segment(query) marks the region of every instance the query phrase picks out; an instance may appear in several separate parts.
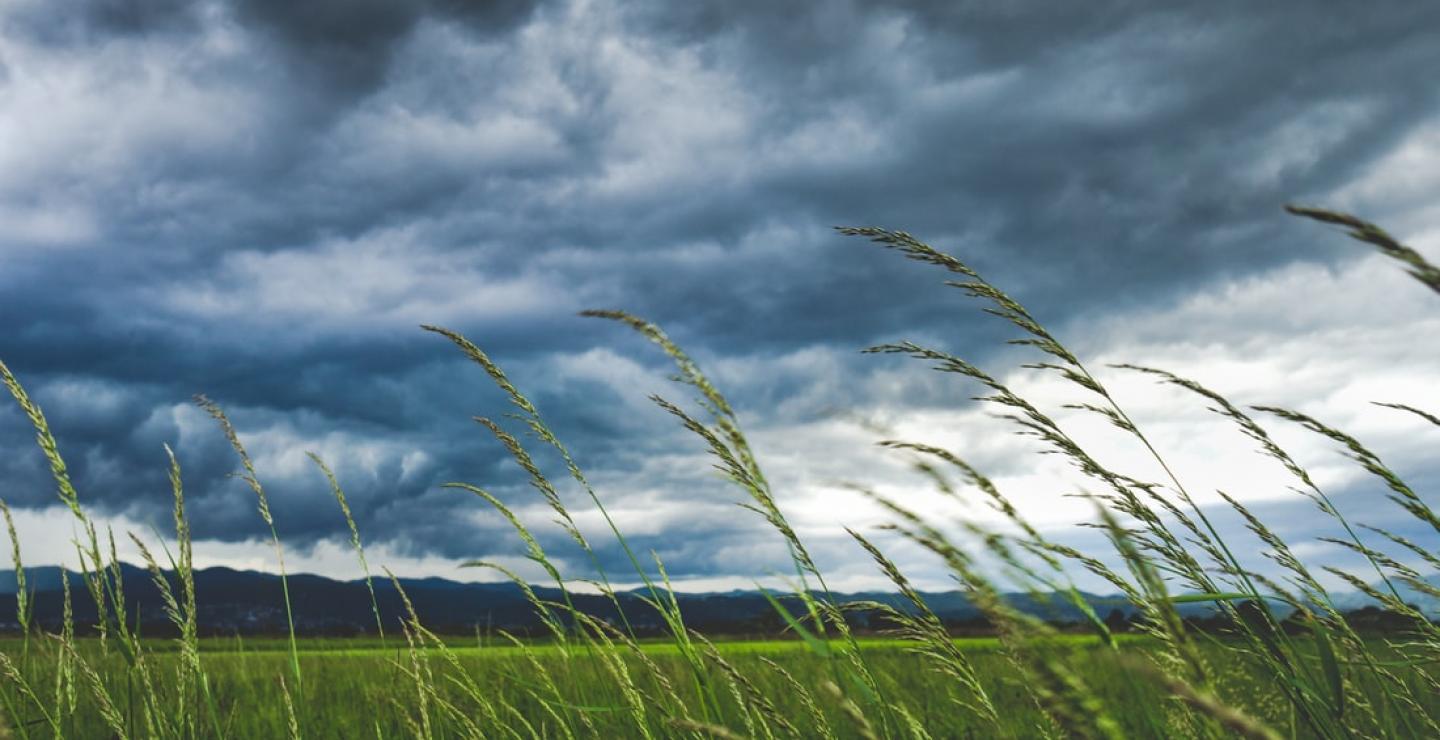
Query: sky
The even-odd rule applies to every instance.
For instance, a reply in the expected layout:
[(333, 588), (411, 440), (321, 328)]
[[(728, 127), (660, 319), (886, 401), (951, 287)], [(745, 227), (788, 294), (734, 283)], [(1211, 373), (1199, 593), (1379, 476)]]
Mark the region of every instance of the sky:
[[(1292, 201), (1357, 212), (1436, 260), (1440, 247), (1440, 90), (1425, 71), (1440, 68), (1440, 5), (1404, 4), (1029, 2), (561, 2), (433, 0), (83, 0), (10, 0), (0, 11), (0, 355), (48, 415), (86, 510), (121, 533), (167, 531), (171, 503), (164, 444), (179, 457), (200, 565), (274, 569), (267, 530), (221, 431), (190, 399), (204, 392), (227, 410), (257, 465), (291, 569), (357, 578), (344, 521), (308, 450), (334, 467), (374, 561), (403, 574), (493, 579), (458, 563), (493, 559), (535, 575), (508, 524), (478, 499), (440, 484), (467, 481), (506, 500), (575, 579), (590, 573), (522, 471), (473, 416), (492, 417), (521, 433), (483, 371), (421, 323), (465, 333), (505, 369), (568, 447), (637, 551), (655, 551), (682, 589), (740, 589), (789, 569), (783, 543), (712, 468), (702, 443), (647, 398), (654, 392), (694, 409), (663, 354), (622, 326), (576, 315), (586, 308), (624, 309), (660, 324), (730, 398), (785, 511), (837, 588), (874, 588), (884, 581), (843, 528), (873, 533), (888, 517), (852, 489), (870, 487), (944, 521), (995, 522), (993, 511), (941, 497), (907, 456), (874, 445), (890, 437), (945, 446), (987, 472), (1040, 528), (1058, 540), (1094, 548), (1090, 505), (1067, 494), (1096, 488), (970, 398), (980, 389), (904, 358), (860, 354), (867, 345), (909, 339), (963, 356), (1041, 404), (1105, 461), (1150, 480), (1156, 464), (1091, 416), (1062, 407), (1088, 398), (1049, 375), (1020, 367), (1040, 358), (1005, 343), (1015, 331), (948, 286), (946, 274), (832, 230), (844, 224), (902, 229), (966, 261), (1027, 306), (1104, 380), (1227, 533), (1247, 537), (1214, 491), (1245, 500), (1318, 562), (1350, 563), (1318, 538), (1337, 534), (1280, 470), (1195, 398), (1107, 364), (1152, 364), (1198, 380), (1239, 403), (1290, 406), (1357, 435), (1424, 492), (1440, 484), (1437, 430), (1372, 400), (1440, 409), (1440, 302), (1391, 263), (1333, 230), (1283, 213)], [(0, 407), (0, 495), (13, 507), (27, 564), (73, 562), (73, 527), (22, 412)], [(1269, 417), (1263, 421), (1341, 505), (1367, 522), (1423, 537), (1334, 446)], [(626, 570), (600, 516), (572, 486), (560, 490), (612, 573)], [(938, 563), (882, 531), (875, 534), (923, 587), (948, 584)], [(539, 449), (536, 459), (559, 481), (565, 468)]]

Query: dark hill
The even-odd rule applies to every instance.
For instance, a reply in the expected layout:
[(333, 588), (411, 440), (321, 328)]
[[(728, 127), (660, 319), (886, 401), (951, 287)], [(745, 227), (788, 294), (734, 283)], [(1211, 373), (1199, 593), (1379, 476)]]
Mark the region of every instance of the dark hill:
[[(519, 587), (511, 583), (468, 583), (430, 577), (399, 580), (424, 624), (435, 631), (453, 633), (505, 630), (520, 634), (537, 634), (543, 626)], [(270, 574), (215, 566), (195, 573), (200, 629), (205, 634), (281, 634), (287, 629), (280, 577)], [(341, 581), (312, 574), (294, 574), (289, 582), (297, 631), (313, 635), (354, 635), (374, 632), (375, 624), (369, 593), (363, 580)], [(785, 622), (759, 590), (708, 593), (676, 593), (687, 626), (712, 634), (777, 634), (785, 630)], [(144, 634), (164, 634), (172, 630), (162, 610), (161, 596), (148, 571), (133, 566), (121, 565), (130, 621), (138, 617)], [(60, 570), (52, 566), (26, 569), (27, 587), (33, 595), (35, 623), (45, 629), (59, 629), (63, 605)], [(929, 606), (955, 631), (985, 631), (985, 620), (962, 591), (924, 593)], [(1059, 624), (1083, 621), (1080, 611), (1064, 600), (1016, 593), (1005, 596), (1019, 610)], [(618, 598), (636, 634), (658, 634), (664, 629), (661, 620), (642, 599), (643, 590), (619, 593)], [(387, 578), (376, 578), (373, 583), (385, 628), (397, 627), (405, 612), (401, 596)], [(15, 629), (15, 580), (13, 571), (0, 571), (0, 629)], [(577, 608), (618, 625), (621, 617), (608, 597), (579, 593), (570, 595)], [(94, 624), (97, 614), (82, 578), (70, 573), (75, 618), (79, 624)], [(1122, 597), (1082, 594), (1098, 615), (1127, 617), (1135, 611)], [(899, 594), (888, 592), (836, 593), (840, 602), (877, 602), (908, 612), (910, 606)], [(884, 628), (874, 611), (854, 610), (851, 619), (859, 629)], [(559, 602), (561, 594), (556, 588), (535, 587), (540, 599)], [(779, 598), (793, 615), (805, 612), (795, 596)], [(1186, 604), (1185, 613), (1202, 616), (1211, 610), (1210, 604)], [(165, 574), (177, 588), (173, 574)]]

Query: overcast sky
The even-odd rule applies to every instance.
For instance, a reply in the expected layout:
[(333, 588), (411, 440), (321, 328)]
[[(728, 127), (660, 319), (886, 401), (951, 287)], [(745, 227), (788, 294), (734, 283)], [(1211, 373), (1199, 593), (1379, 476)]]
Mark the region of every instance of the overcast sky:
[[(0, 10), (0, 355), (47, 412), (87, 510), (125, 529), (165, 528), (170, 504), (163, 443), (179, 454), (201, 563), (272, 569), (263, 524), (221, 433), (188, 399), (203, 391), (227, 409), (256, 460), (293, 568), (354, 578), (344, 522), (306, 449), (334, 466), (376, 560), (407, 574), (480, 577), (454, 567), (470, 557), (518, 563), (524, 550), (494, 511), (440, 483), (468, 480), (508, 500), (580, 578), (588, 575), (515, 463), (471, 417), (508, 411), (481, 371), (420, 323), (448, 325), (481, 345), (537, 403), (639, 549), (655, 549), (686, 588), (731, 588), (786, 568), (782, 544), (710, 468), (702, 444), (646, 399), (654, 391), (688, 404), (662, 354), (620, 326), (576, 316), (584, 308), (624, 308), (661, 324), (730, 395), (785, 509), (841, 588), (880, 583), (841, 526), (867, 529), (886, 520), (845, 485), (868, 485), (934, 513), (990, 520), (983, 507), (949, 511), (905, 457), (874, 448), (887, 435), (946, 446), (983, 468), (1049, 532), (1083, 545), (1087, 506), (1065, 496), (1087, 484), (967, 399), (979, 389), (902, 359), (858, 354), (870, 344), (909, 338), (957, 353), (1032, 394), (1107, 461), (1149, 478), (1154, 465), (1098, 423), (1059, 408), (1084, 397), (1018, 365), (1037, 359), (1004, 345), (1014, 332), (942, 284), (947, 275), (831, 230), (836, 224), (899, 227), (967, 260), (1024, 303), (1095, 368), (1120, 361), (1167, 367), (1246, 403), (1290, 405), (1357, 434), (1418, 485), (1440, 486), (1437, 429), (1369, 401), (1401, 401), (1440, 411), (1440, 299), (1336, 231), (1283, 214), (1287, 201), (1350, 209), (1440, 257), (1439, 7), (1431, 4), (1169, 3), (908, 2), (898, 3), (403, 1), (12, 0)], [(1313, 557), (1345, 563), (1314, 540), (1335, 532), (1276, 470), (1194, 399), (1113, 370), (1101, 375), (1206, 503), (1217, 487), (1253, 503)], [(10, 403), (0, 409), (0, 495), (16, 510), (26, 556), (34, 564), (65, 559), (72, 532), (25, 417)], [(1267, 421), (1337, 500), (1376, 525), (1408, 526), (1332, 447)], [(620, 562), (597, 516), (569, 488), (562, 490), (610, 563)], [(946, 584), (935, 563), (897, 543), (896, 556), (929, 587)]]

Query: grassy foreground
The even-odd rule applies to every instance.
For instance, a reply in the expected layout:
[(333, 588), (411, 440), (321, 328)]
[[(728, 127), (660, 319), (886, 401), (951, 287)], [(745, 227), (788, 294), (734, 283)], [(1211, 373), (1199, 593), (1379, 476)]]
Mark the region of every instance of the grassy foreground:
[[(299, 662), (311, 688), (304, 704), (296, 707), (297, 720), (314, 738), (407, 737), (419, 731), (406, 707), (414, 700), (408, 651), (368, 639), (305, 640)], [(563, 736), (563, 729), (535, 696), (538, 670), (548, 672), (576, 702), (571, 711), (585, 711), (593, 732), (606, 737), (627, 736), (634, 729), (624, 695), (601, 660), (587, 655), (567, 656), (556, 644), (464, 646), (457, 642), (450, 650), (460, 666), (497, 702), (512, 706), (540, 737)], [(999, 722), (981, 722), (968, 713), (951, 711), (952, 700), (942, 683), (914, 667), (916, 659), (899, 640), (863, 640), (858, 643), (888, 694), (899, 694), (926, 719), (925, 731), (933, 737), (1025, 737), (1033, 734), (1033, 700), (1022, 675), (1006, 656), (999, 639), (971, 638), (958, 641), (999, 709)], [(828, 662), (798, 641), (722, 641), (715, 644), (718, 654), (770, 701), (778, 715), (794, 718), (799, 735), (863, 737), (839, 703), (821, 695), (812, 709), (790, 682), (819, 686), (832, 678)], [(234, 737), (283, 737), (289, 731), (283, 713), (255, 711), (274, 696), (277, 678), (288, 670), (288, 644), (283, 641), (203, 640), (202, 665), (212, 679), (224, 734)], [(1143, 657), (1151, 642), (1129, 639), (1121, 654), (1108, 649), (1095, 638), (1063, 636), (1055, 643), (1086, 667), (1080, 677), (1102, 701), (1129, 708), (1117, 716), (1120, 731), (1132, 737), (1167, 736), (1166, 689), (1130, 668), (1124, 656)], [(1264, 681), (1263, 674), (1216, 646), (1202, 651), (1225, 666), (1220, 682), (1220, 695), (1253, 709), (1256, 716), (1291, 735), (1297, 720), (1282, 693)], [(700, 696), (686, 693), (684, 659), (670, 643), (644, 644), (645, 658), (626, 656), (627, 669), (638, 676), (657, 669), (677, 688), (676, 702), (699, 703)], [(80, 651), (106, 683), (126, 687), (126, 661), (91, 638), (80, 641)], [(103, 737), (111, 734), (105, 720), (91, 702), (66, 718), (65, 734), (72, 737)], [(114, 697), (120, 715), (133, 721), (142, 701), (134, 684)], [(438, 737), (463, 736), (468, 729), (453, 717), (432, 716), (430, 732)], [(175, 671), (176, 651), (157, 646), (153, 667), (163, 674)], [(445, 658), (433, 649), (419, 655), (421, 669), (436, 670)], [(464, 705), (464, 691), (441, 687), (437, 700)], [(727, 721), (741, 728), (746, 723), (739, 703), (726, 704)], [(1430, 694), (1424, 703), (1429, 712), (1440, 710), (1440, 696)], [(838, 642), (831, 645), (838, 652), (849, 648)], [(724, 680), (717, 669), (711, 679)]]
[[(1225, 499), (1250, 525), (1244, 542), (1227, 541), (1103, 383), (1023, 307), (961, 262), (899, 231), (841, 229), (949, 273), (951, 284), (1015, 327), (1040, 358), (1028, 368), (1061, 376), (1083, 397), (1070, 407), (1098, 414), (1157, 461), (1168, 477), (1151, 482), (1105, 467), (1046, 413), (984, 370), (946, 351), (905, 342), (870, 350), (911, 356), (978, 388), (1009, 424), (1073, 463), (1085, 480), (1108, 551), (1084, 553), (1054, 542), (1029, 524), (992, 482), (955, 452), (904, 439), (881, 443), (910, 454), (944, 494), (985, 500), (1008, 519), (1005, 528), (944, 527), (897, 501), (870, 495), (894, 515), (894, 530), (937, 556), (1000, 633), (994, 642), (956, 642), (894, 561), (860, 532), (850, 534), (910, 603), (905, 609), (865, 604), (888, 615), (894, 639), (873, 644), (857, 637), (806, 548), (783, 514), (730, 405), (687, 355), (652, 324), (618, 311), (586, 312), (630, 326), (657, 344), (676, 364), (679, 381), (700, 398), (697, 411), (654, 398), (707, 447), (754, 512), (771, 525), (792, 554), (797, 611), (774, 602), (797, 642), (716, 644), (686, 627), (661, 561), (634, 553), (580, 468), (532, 403), (481, 349), (454, 331), (425, 327), (451, 341), (509, 396), (515, 408), (505, 423), (478, 420), (515, 459), (556, 514), (556, 522), (591, 559), (587, 572), (564, 574), (502, 500), (470, 482), (446, 484), (506, 518), (561, 596), (546, 601), (501, 565), (473, 562), (517, 580), (549, 630), (549, 642), (478, 646), (432, 634), (417, 615), (386, 625), (376, 607), (375, 641), (347, 645), (303, 640), (293, 632), (277, 646), (199, 639), (192, 548), (179, 461), (171, 457), (175, 533), (169, 544), (130, 535), (145, 556), (179, 638), (150, 640), (132, 630), (112, 532), (101, 532), (87, 514), (42, 412), (3, 362), (0, 377), (33, 425), (63, 501), (85, 534), (78, 546), (86, 592), (64, 596), (94, 602), (100, 621), (81, 635), (70, 618), (55, 635), (33, 626), (15, 529), (19, 637), (0, 645), (0, 702), (14, 734), (23, 737), (760, 737), (1318, 737), (1440, 737), (1440, 630), (1401, 597), (1402, 589), (1438, 597), (1440, 516), (1361, 441), (1299, 412), (1267, 406), (1242, 408), (1195, 382), (1156, 368), (1120, 366), (1191, 391), (1294, 476), (1294, 491), (1310, 499), (1338, 533), (1331, 541), (1364, 559), (1368, 570), (1356, 574), (1305, 560), (1237, 500)], [(581, 579), (614, 598), (611, 581), (552, 478), (536, 464), (516, 430), (558, 453), (572, 486), (601, 514), (633, 567), (615, 581), (643, 583), (648, 606), (666, 622), (670, 638), (662, 645), (636, 640), (627, 620), (602, 622), (571, 606), (567, 586)], [(1387, 500), (1428, 530), (1420, 541), (1350, 521), (1257, 419), (1298, 425), (1329, 439), (1388, 490)], [(1364, 591), (1407, 624), (1392, 640), (1363, 639), (1337, 610), (1324, 583), (1337, 578)], [(1422, 285), (1440, 294), (1440, 270), (1372, 224), (1326, 210), (1292, 209), (1298, 215), (1337, 225), (1403, 264)], [(1140, 641), (1118, 639), (1070, 581), (1077, 568), (1104, 579), (1139, 610)], [(1087, 616), (1093, 636), (1080, 640), (1012, 608), (1000, 594), (1013, 589), (1065, 598)], [(284, 556), (261, 478), (220, 406), (198, 398), (228, 437), (271, 536), (283, 580)], [(1196, 632), (1178, 615), (1177, 602), (1212, 602), (1229, 625), (1224, 640)], [(321, 459), (313, 459), (332, 489), (367, 577), (371, 569), (342, 490)], [(1440, 427), (1433, 411), (1396, 404), (1395, 413)], [(1262, 557), (1280, 565), (1280, 580), (1256, 571)]]

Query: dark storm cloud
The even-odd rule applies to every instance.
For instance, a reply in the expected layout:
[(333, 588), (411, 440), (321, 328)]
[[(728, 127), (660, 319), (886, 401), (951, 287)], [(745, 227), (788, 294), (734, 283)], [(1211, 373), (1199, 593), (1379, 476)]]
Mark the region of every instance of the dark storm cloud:
[[(498, 524), (473, 521), (476, 503), (436, 484), (471, 479), (524, 500), (524, 478), (469, 416), (503, 413), (506, 401), (444, 341), (413, 328), (426, 321), (462, 328), (502, 361), (596, 474), (629, 486), (649, 455), (686, 449), (664, 417), (634, 402), (643, 384), (553, 369), (559, 359), (604, 346), (658, 369), (660, 356), (618, 327), (572, 317), (580, 307), (619, 307), (656, 318), (703, 360), (771, 360), (798, 347), (855, 348), (901, 335), (937, 338), (982, 354), (1006, 333), (1000, 325), (970, 320), (933, 273), (828, 229), (848, 223), (903, 227), (965, 256), (1054, 322), (1157, 305), (1216, 280), (1299, 259), (1345, 260), (1350, 248), (1284, 219), (1279, 204), (1333, 192), (1434, 113), (1439, 92), (1422, 71), (1440, 66), (1440, 11), (1427, 6), (1314, 10), (1310, 4), (950, 3), (649, 3), (618, 6), (462, 0), (183, 3), (97, 0), (74, 7), (28, 2), (3, 10), (4, 116), (19, 125), (0, 145), (0, 242), (1, 356), (49, 410), (86, 499), (103, 511), (162, 518), (169, 502), (160, 444), (174, 443), (186, 468), (198, 536), (237, 540), (263, 534), (222, 439), (185, 401), (200, 390), (224, 403), (261, 450), (282, 533), (298, 545), (344, 534), (321, 478), (283, 453), (328, 444), (367, 536), (413, 554), (473, 555), (513, 546)], [(20, 414), (0, 411), (0, 464), (12, 504), (38, 508), (54, 496)], [(773, 409), (808, 386), (804, 376), (761, 369), (731, 387), (740, 408)], [(695, 525), (670, 565), (676, 575), (722, 573), (709, 543), (752, 535)], [(735, 495), (699, 473), (647, 478), (720, 506)], [(835, 383), (828, 406), (863, 404), (857, 384)], [(911, 403), (964, 397), (965, 392), (919, 389)], [(857, 375), (889, 361), (856, 357)]]
[(301, 72), (316, 75), (311, 88), (344, 95), (369, 93), (381, 82), (389, 66), (392, 48), (409, 34), (417, 21), (428, 15), (463, 23), (467, 30), (481, 37), (506, 34), (525, 21), (534, 9), (531, 0), (436, 0), (409, 2), (331, 0), (297, 3), (280, 0), (238, 0), (235, 4), (237, 18), (269, 38), (275, 46)]
[(53, 44), (81, 44), (102, 41), (114, 36), (125, 36), (183, 31), (193, 28), (195, 4), (184, 0), (81, 0), (61, 7), (41, 2), (20, 2), (15, 4), (5, 19), (6, 32), (21, 34)]

